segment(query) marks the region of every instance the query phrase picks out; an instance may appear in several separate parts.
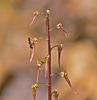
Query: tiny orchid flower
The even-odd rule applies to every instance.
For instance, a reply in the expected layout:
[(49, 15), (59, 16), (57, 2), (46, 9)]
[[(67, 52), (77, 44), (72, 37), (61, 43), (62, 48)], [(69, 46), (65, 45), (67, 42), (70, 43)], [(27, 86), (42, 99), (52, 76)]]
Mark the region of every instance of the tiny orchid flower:
[(29, 27), (31, 27), (35, 20), (38, 15), (42, 14), (44, 13), (42, 13), (37, 10), (38, 11), (34, 12), (34, 16), (31, 23), (30, 23)]
[(36, 89), (33, 85), (32, 87), (32, 92), (33, 90), (32, 96), (33, 94), (33, 100), (37, 99), (36, 98)]
[(39, 38), (30, 39), (32, 38), (28, 37), (28, 41), (30, 49), (31, 49), (31, 53), (30, 62), (31, 62), (34, 56), (35, 50), (35, 42), (36, 44), (39, 39)]
[(76, 95), (77, 94), (78, 94), (73, 88), (70, 81), (68, 77), (68, 73), (67, 75), (66, 71), (62, 72), (57, 72), (53, 74), (50, 75), (53, 76), (57, 74), (59, 74), (63, 79), (64, 77), (70, 87)]
[(34, 84), (32, 87), (33, 94), (32, 92), (33, 98), (33, 100), (37, 99), (36, 98), (36, 88)]
[(61, 52), (63, 48), (63, 44), (59, 44), (61, 45), (58, 45), (58, 59), (59, 69), (60, 67), (60, 62)]
[(32, 82), (32, 90), (33, 100), (36, 100), (36, 90), (39, 86), (40, 84), (48, 86), (48, 84), (42, 83), (37, 83), (33, 84)]
[(59, 93), (58, 93), (57, 89), (55, 89), (52, 94), (54, 96), (55, 100), (58, 100)]
[(64, 72), (57, 73), (62, 77), (64, 77), (68, 84), (71, 88), (75, 94), (78, 94), (73, 88), (70, 81), (68, 77), (68, 75), (65, 70)]
[(36, 82), (37, 84), (39, 79), (41, 67), (45, 62), (42, 61), (40, 62), (39, 63), (37, 59), (37, 77)]
[(67, 38), (69, 37), (69, 34), (63, 29), (63, 25), (60, 23), (56, 25), (57, 30), (58, 29), (61, 29), (64, 33)]
[(48, 54), (45, 58), (45, 79), (46, 77), (48, 67), (49, 57), (49, 56)]
[(36, 89), (38, 88), (39, 84), (40, 83), (35, 83), (37, 84), (33, 84), (32, 86), (32, 90), (33, 94), (32, 92), (33, 98), (33, 100), (36, 100)]

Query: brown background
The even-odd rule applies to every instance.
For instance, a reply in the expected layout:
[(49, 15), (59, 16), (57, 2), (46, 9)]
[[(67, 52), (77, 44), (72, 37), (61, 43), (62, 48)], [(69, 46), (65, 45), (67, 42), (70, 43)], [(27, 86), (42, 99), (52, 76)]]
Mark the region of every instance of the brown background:
[[(62, 70), (66, 69), (69, 77), (75, 90), (80, 94), (77, 95), (73, 94), (72, 90), (70, 89), (65, 80), (61, 78), (58, 76), (53, 77), (52, 79), (53, 89), (58, 89), (59, 95), (59, 100), (97, 100), (97, 0), (40, 0), (0, 0), (0, 100), (32, 100), (32, 92), (31, 88), (32, 82), (35, 83), (36, 77), (36, 63), (37, 59), (39, 60), (43, 60), (47, 53), (47, 42), (44, 40), (39, 41), (36, 46), (35, 56), (32, 63), (29, 63), (30, 50), (29, 47), (28, 42), (27, 40), (28, 36), (35, 37), (46, 37), (45, 28), (44, 17), (40, 15), (36, 19), (34, 23), (30, 29), (28, 27), (32, 19), (34, 11), (38, 10), (42, 12), (46, 12), (47, 9), (49, 9), (51, 13), (50, 18), (50, 22), (51, 28), (60, 22), (63, 23), (65, 30), (69, 32), (70, 34), (70, 39), (66, 39), (66, 38), (62, 32), (63, 31), (56, 30), (58, 29), (52, 31), (51, 36), (52, 45), (57, 44), (63, 43), (64, 47), (63, 52), (62, 50), (61, 64)], [(43, 86), (40, 86), (37, 90), (37, 96), (36, 100), (47, 100), (47, 87)], [(57, 55), (57, 51), (55, 48), (52, 52), (52, 73), (58, 71)], [(41, 75), (39, 81), (47, 83), (47, 79), (44, 78), (44, 66), (41, 71)]]

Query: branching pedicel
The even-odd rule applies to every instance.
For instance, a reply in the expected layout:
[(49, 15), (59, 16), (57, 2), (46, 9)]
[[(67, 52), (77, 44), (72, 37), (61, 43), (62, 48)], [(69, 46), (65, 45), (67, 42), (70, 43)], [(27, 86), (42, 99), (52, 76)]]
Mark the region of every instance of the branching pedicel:
[[(59, 68), (61, 68), (60, 64), (60, 60), (61, 52), (63, 48), (63, 44), (61, 44), (55, 45), (51, 47), (50, 38), (50, 32), (55, 28), (62, 30), (67, 38), (69, 37), (69, 34), (63, 29), (63, 25), (60, 23), (56, 25), (56, 26), (51, 29), (50, 30), (49, 22), (50, 16), (49, 18), (50, 12), (51, 11), (47, 10), (46, 14), (42, 13), (38, 11), (34, 12), (34, 16), (30, 25), (28, 26), (31, 27), (35, 20), (37, 16), (42, 14), (43, 15), (45, 16), (46, 30), (46, 32), (48, 36), (46, 40), (47, 40), (48, 44), (48, 53), (44, 58), (44, 60), (39, 62), (37, 59), (37, 65), (36, 63), (37, 69), (37, 74), (36, 83), (32, 85), (33, 95), (33, 100), (36, 100), (36, 90), (40, 84), (42, 84), (48, 87), (48, 100), (51, 100), (52, 99), (52, 95), (54, 96), (55, 100), (59, 100), (58, 99), (59, 94), (56, 88), (52, 93), (51, 90), (51, 85), (52, 87), (51, 82), (51, 77), (58, 74), (59, 75), (66, 80), (68, 84), (72, 90), (75, 94), (78, 94), (73, 88), (66, 72), (66, 70), (62, 72), (58, 72), (53, 74), (51, 74), (51, 53), (52, 49), (56, 47), (58, 51), (58, 64)], [(35, 46), (39, 39), (43, 39), (41, 38), (32, 38), (28, 37), (28, 41), (29, 45), (30, 48), (32, 53), (31, 52), (30, 62), (32, 61), (34, 56), (35, 50)], [(48, 84), (42, 83), (40, 83), (38, 82), (40, 74), (41, 68), (44, 64), (45, 66), (45, 79), (47, 75), (47, 70), (48, 72)]]

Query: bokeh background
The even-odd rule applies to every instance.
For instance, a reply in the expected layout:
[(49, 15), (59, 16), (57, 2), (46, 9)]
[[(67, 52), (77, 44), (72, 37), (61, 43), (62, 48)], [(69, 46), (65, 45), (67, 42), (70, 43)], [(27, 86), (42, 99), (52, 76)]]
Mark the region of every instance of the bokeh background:
[[(56, 29), (51, 32), (51, 39), (52, 45), (57, 44), (63, 43), (64, 47), (63, 52), (62, 50), (61, 65), (62, 70), (66, 69), (66, 70), (74, 88), (79, 94), (75, 95), (69, 87), (65, 80), (59, 77), (60, 76), (55, 76), (52, 78), (53, 90), (58, 88), (59, 96), (59, 100), (97, 100), (97, 0), (40, 0), (0, 0), (0, 100), (33, 100), (32, 97), (32, 91), (31, 86), (33, 81), (34, 84), (36, 80), (36, 70), (37, 72), (36, 63), (37, 59), (39, 60), (43, 60), (47, 53), (47, 41), (43, 40), (39, 41), (36, 46), (36, 49), (34, 58), (32, 63), (29, 63), (30, 51), (30, 50), (27, 39), (30, 35), (32, 38), (37, 37), (42, 37), (46, 38), (46, 33), (45, 29), (44, 16), (38, 16), (35, 21), (31, 28), (28, 28), (33, 16), (33, 12), (37, 10), (38, 10), (45, 13), (47, 9), (49, 9), (51, 13), (50, 14), (50, 23), (51, 27), (52, 27), (59, 23), (63, 23), (65, 30), (70, 33), (70, 38), (68, 39), (66, 38), (62, 32), (62, 31)], [(47, 100), (47, 87), (43, 86), (39, 86), (37, 90), (37, 96), (36, 100)], [(57, 55), (57, 51), (55, 48), (52, 52), (52, 73), (57, 72), (58, 70)], [(39, 82), (43, 82), (47, 83), (47, 79), (44, 78), (44, 66), (41, 71)]]

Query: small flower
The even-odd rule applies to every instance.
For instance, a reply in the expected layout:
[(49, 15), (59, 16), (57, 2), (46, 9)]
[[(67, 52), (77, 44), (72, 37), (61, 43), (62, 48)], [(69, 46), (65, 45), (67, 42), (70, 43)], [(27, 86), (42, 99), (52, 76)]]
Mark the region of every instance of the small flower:
[(58, 59), (59, 69), (60, 67), (60, 62), (61, 52), (63, 48), (63, 44), (61, 44), (57, 46), (58, 48)]
[(30, 61), (31, 62), (34, 56), (35, 50), (35, 42), (36, 44), (39, 39), (39, 38), (30, 39), (32, 38), (28, 37), (28, 38), (28, 43), (31, 50), (31, 54)]
[(37, 10), (38, 11), (34, 12), (34, 16), (35, 15), (43, 14)]
[(50, 12), (51, 11), (47, 10), (47, 14), (50, 14)]
[(37, 59), (37, 77), (36, 82), (37, 84), (39, 79), (41, 67), (45, 62), (41, 61), (40, 63)]
[(31, 23), (30, 23), (29, 27), (31, 27), (35, 20), (38, 15), (42, 14), (44, 13), (42, 13), (37, 10), (38, 11), (34, 12), (34, 16)]
[(48, 66), (49, 60), (49, 56), (48, 54), (45, 58), (45, 79), (46, 77)]
[(60, 23), (56, 25), (57, 30), (58, 29), (61, 29), (64, 33), (67, 38), (69, 37), (69, 34), (63, 29), (63, 25)]
[(58, 74), (62, 77), (64, 77), (65, 72), (64, 74), (64, 72), (61, 72)]
[(33, 100), (37, 99), (36, 98), (36, 89), (38, 88), (39, 84), (39, 83), (32, 85), (32, 90)]
[(58, 93), (57, 89), (55, 89), (52, 94), (54, 96), (55, 100), (58, 100), (59, 93)]
[(61, 29), (59, 28), (63, 28), (63, 25), (60, 23), (56, 25), (56, 28)]
[(36, 100), (36, 90), (39, 86), (40, 84), (48, 86), (47, 84), (43, 83), (37, 83), (33, 84), (32, 82), (33, 86), (32, 84), (32, 90), (33, 100)]
[(73, 88), (70, 81), (68, 77), (68, 74), (66, 72), (66, 71), (58, 73), (61, 77), (64, 77), (68, 84), (75, 94), (78, 94)]
[(50, 75), (53, 76), (59, 74), (62, 78), (66, 78), (65, 79), (72, 90), (75, 94), (78, 94), (73, 88), (70, 81), (68, 77), (68, 73), (67, 75), (66, 71), (62, 72), (57, 72), (53, 74)]
[(41, 83), (36, 83), (32, 85), (32, 90), (33, 88), (37, 89), (40, 84)]

